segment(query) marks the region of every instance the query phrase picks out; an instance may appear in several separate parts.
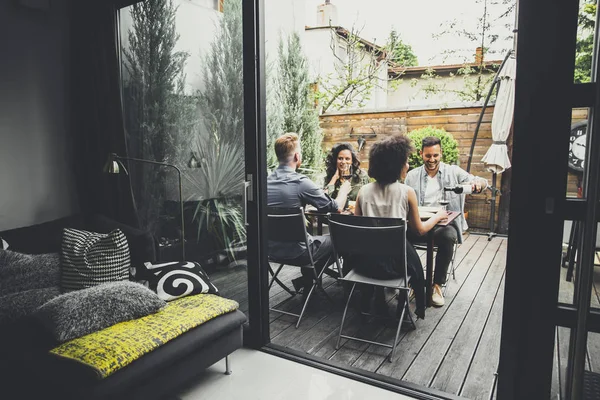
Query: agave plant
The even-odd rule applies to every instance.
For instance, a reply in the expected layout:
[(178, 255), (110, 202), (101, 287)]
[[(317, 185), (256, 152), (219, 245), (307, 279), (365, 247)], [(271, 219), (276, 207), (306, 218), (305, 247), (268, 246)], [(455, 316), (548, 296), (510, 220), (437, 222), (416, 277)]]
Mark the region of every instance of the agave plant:
[(239, 145), (222, 142), (217, 135), (201, 140), (196, 147), (196, 154), (202, 167), (184, 175), (195, 191), (194, 199), (199, 201), (194, 211), (193, 218), (198, 227), (197, 236), (198, 243), (203, 239), (210, 239), (218, 249), (224, 249), (230, 258), (235, 259), (235, 249), (241, 245), (245, 244), (246, 234), (241, 205), (241, 195), (243, 186), (244, 164), (241, 154), (244, 150)]

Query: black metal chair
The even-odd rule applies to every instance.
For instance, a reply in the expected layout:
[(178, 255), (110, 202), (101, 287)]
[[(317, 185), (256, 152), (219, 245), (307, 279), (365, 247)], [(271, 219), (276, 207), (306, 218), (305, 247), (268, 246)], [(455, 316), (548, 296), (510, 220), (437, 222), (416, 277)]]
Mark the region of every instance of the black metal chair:
[[(393, 360), (404, 316), (407, 312), (412, 325), (416, 328), (408, 307), (409, 279), (406, 264), (406, 221), (394, 218), (380, 218), (335, 214), (331, 214), (329, 220), (329, 227), (334, 249), (334, 254), (339, 265), (339, 258), (343, 256), (347, 260), (351, 257), (358, 257), (362, 260), (372, 257), (392, 257), (401, 263), (400, 276), (394, 279), (379, 279), (368, 276), (354, 268), (339, 280), (352, 283), (352, 287), (345, 306), (336, 346), (338, 350), (342, 338), (392, 348), (389, 358), (389, 362)], [(378, 287), (395, 289), (399, 291), (398, 299), (401, 312), (394, 341), (392, 344), (372, 341), (343, 334), (343, 329), (349, 305), (357, 284), (371, 285)]]
[(267, 236), (269, 241), (276, 241), (282, 243), (303, 243), (308, 250), (309, 262), (301, 265), (289, 260), (276, 258), (269, 255), (269, 261), (280, 264), (275, 273), (269, 263), (269, 271), (272, 277), (269, 283), (269, 290), (275, 282), (291, 295), (285, 302), (293, 298), (297, 293), (286, 286), (278, 277), (283, 267), (287, 265), (302, 268), (307, 268), (313, 270), (313, 283), (304, 303), (300, 314), (298, 314), (275, 308), (270, 308), (270, 310), (276, 312), (297, 317), (296, 329), (298, 327), (304, 314), (308, 304), (316, 288), (321, 290), (328, 299), (332, 301), (325, 291), (322, 286), (322, 274), (327, 269), (327, 265), (322, 269), (320, 273), (317, 273), (311, 247), (309, 244), (309, 238), (306, 228), (306, 220), (303, 207), (293, 208), (286, 208), (268, 207), (268, 231)]

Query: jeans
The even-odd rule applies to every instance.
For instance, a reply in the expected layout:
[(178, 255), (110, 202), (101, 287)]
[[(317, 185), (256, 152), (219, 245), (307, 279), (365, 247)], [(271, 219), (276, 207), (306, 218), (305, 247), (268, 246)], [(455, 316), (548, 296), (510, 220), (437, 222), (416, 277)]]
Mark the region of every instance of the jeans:
[[(450, 225), (444, 226), (434, 227), (434, 245), (438, 247), (435, 262), (434, 280), (433, 283), (441, 286), (446, 283), (447, 272), (453, 257), (454, 246), (458, 239), (458, 235), (456, 227), (451, 224)], [(408, 237), (411, 242), (427, 242), (427, 234), (423, 236), (420, 236), (409, 230), (407, 234)]]

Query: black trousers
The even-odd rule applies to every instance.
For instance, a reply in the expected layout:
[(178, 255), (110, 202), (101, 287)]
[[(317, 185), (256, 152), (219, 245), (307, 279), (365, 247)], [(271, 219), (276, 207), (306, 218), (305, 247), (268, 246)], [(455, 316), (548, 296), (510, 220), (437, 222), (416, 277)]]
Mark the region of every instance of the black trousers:
[[(442, 285), (446, 283), (446, 279), (449, 266), (453, 258), (454, 246), (458, 239), (458, 235), (457, 228), (452, 224), (446, 226), (434, 227), (434, 245), (438, 248), (435, 261), (434, 278), (433, 284)], [(407, 233), (408, 240), (414, 243), (427, 243), (427, 235), (420, 236), (409, 230)]]
[[(311, 249), (317, 275), (321, 272), (322, 269), (333, 263), (333, 248), (330, 236), (328, 235), (323, 235), (319, 236), (312, 236), (313, 241), (311, 244)], [(310, 263), (310, 258), (307, 250), (296, 258), (288, 260), (282, 260), (282, 262), (286, 261), (293, 265), (305, 265)], [(303, 277), (303, 284), (305, 288), (312, 285), (314, 278), (313, 272), (308, 268), (301, 268), (301, 272)]]

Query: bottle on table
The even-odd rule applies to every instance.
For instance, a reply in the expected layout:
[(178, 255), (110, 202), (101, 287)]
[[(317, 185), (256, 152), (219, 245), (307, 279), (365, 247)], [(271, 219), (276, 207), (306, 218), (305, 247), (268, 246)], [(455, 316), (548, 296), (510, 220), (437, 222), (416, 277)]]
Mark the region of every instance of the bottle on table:
[(469, 194), (473, 193), (472, 185), (468, 184), (466, 185), (461, 185), (444, 187), (444, 192), (452, 191), (453, 192), (457, 194)]

